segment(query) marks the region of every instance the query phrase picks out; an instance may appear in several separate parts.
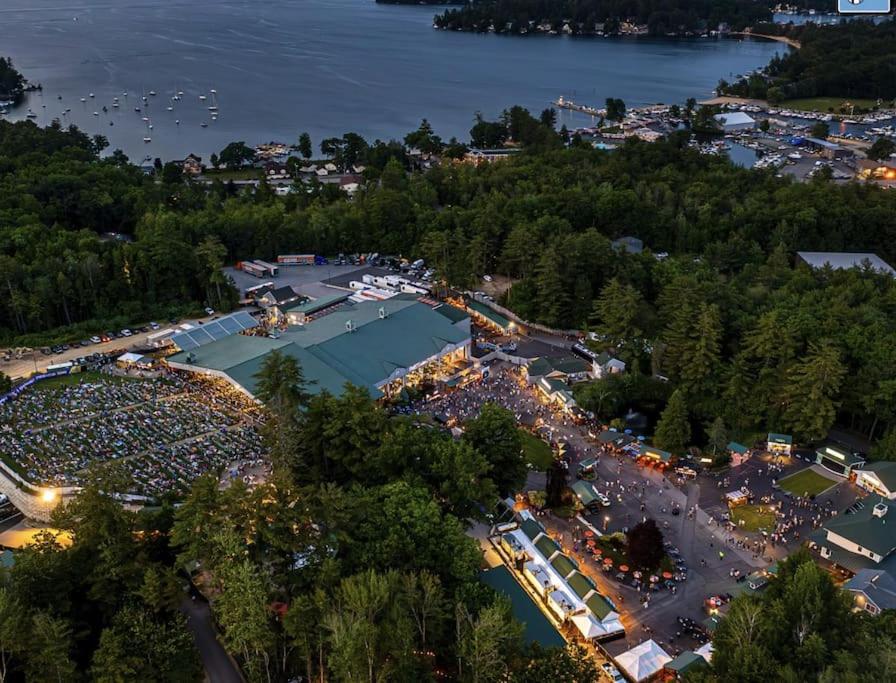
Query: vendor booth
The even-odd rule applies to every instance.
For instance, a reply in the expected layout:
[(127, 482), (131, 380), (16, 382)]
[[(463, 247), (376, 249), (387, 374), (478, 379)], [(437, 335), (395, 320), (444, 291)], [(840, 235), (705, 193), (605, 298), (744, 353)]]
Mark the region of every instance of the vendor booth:
[(787, 435), (774, 433), (768, 433), (767, 438), (767, 451), (775, 455), (789, 455), (792, 453), (793, 443), (792, 435)]

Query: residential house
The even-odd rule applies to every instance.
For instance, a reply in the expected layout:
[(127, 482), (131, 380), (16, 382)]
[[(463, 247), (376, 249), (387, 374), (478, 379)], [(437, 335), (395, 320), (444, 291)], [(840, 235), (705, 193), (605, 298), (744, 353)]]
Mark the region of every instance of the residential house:
[(849, 581), (844, 584), (843, 589), (853, 595), (856, 609), (865, 611), (873, 615), (878, 615), (882, 611), (888, 609), (896, 609), (896, 579), (888, 572), (875, 569), (861, 569)]
[(594, 360), (592, 366), (592, 374), (597, 379), (601, 379), (613, 374), (623, 373), (626, 369), (626, 363), (612, 356), (606, 352), (601, 352)]
[(339, 185), (341, 190), (345, 192), (350, 196), (354, 195), (357, 192), (361, 185), (362, 179), (360, 175), (354, 174), (346, 174), (340, 178)]
[(270, 161), (264, 164), (264, 169), (265, 177), (268, 181), (289, 180), (290, 178), (290, 174), (286, 164), (274, 161)]
[(183, 160), (174, 161), (174, 163), (180, 166), (184, 174), (190, 176), (198, 176), (203, 172), (204, 168), (202, 164), (202, 158), (197, 155), (191, 153)]

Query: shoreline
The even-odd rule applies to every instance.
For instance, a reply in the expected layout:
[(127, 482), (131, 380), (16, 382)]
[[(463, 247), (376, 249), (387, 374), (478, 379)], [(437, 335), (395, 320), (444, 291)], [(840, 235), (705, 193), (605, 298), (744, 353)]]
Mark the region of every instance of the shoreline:
[(801, 49), (801, 43), (794, 39), (785, 36), (765, 34), (756, 33), (749, 31), (742, 31), (740, 32), (730, 32), (726, 35), (733, 36), (740, 36), (764, 39), (785, 44), (795, 49)]

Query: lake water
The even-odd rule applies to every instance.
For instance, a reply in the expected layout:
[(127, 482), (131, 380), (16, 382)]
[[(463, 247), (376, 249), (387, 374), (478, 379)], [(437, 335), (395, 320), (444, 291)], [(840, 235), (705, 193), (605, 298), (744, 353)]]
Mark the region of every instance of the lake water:
[[(9, 55), (28, 79), (43, 84), (43, 93), (34, 93), (7, 117), (22, 120), (30, 107), (43, 125), (57, 117), (109, 138), (112, 148), (121, 148), (136, 162), (144, 157), (179, 158), (192, 151), (206, 157), (236, 139), (252, 144), (273, 140), (293, 142), (304, 129), (311, 133), (316, 147), (322, 137), (357, 131), (369, 139), (401, 137), (427, 117), (442, 136), (466, 139), (476, 110), (489, 117), (516, 103), (539, 112), (560, 95), (588, 104), (601, 104), (609, 96), (620, 97), (630, 106), (708, 97), (718, 80), (764, 65), (783, 45), (760, 41), (714, 40), (677, 41), (551, 37), (522, 38), (442, 32), (431, 29), (434, 7), (378, 5), (371, 0), (74, 0), (4, 0), (0, 5), (0, 54)], [(571, 126), (588, 125), (586, 116), (562, 112), (561, 121)], [(211, 89), (217, 90), (218, 121), (210, 120)], [(169, 100), (178, 90), (185, 92), (182, 101)], [(140, 101), (145, 92), (150, 102), (147, 110)], [(120, 99), (120, 108), (113, 109), (113, 97)]]

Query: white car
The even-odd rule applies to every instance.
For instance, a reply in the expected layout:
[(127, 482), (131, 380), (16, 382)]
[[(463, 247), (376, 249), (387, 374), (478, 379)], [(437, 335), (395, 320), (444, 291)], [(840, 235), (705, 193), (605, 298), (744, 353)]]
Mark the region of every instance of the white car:
[(94, 344), (98, 344), (101, 343), (101, 338), (98, 336), (92, 336), (89, 341)]
[(609, 679), (615, 683), (625, 683), (625, 680), (618, 670), (609, 662), (604, 662), (600, 665), (603, 671)]
[(133, 334), (131, 330), (126, 328), (122, 330), (121, 330), (120, 334), (125, 337), (129, 337)]
[(603, 507), (610, 507), (610, 501), (606, 495), (600, 492), (596, 492), (596, 497), (597, 499)]
[(158, 330), (160, 328), (160, 324), (156, 322), (149, 322), (149, 327), (154, 330)]
[(488, 275), (483, 275), (483, 280), (486, 282), (492, 282), (493, 280), (492, 276)]
[(204, 309), (206, 314), (210, 316), (214, 314), (216, 312), (211, 307), (207, 307)]

